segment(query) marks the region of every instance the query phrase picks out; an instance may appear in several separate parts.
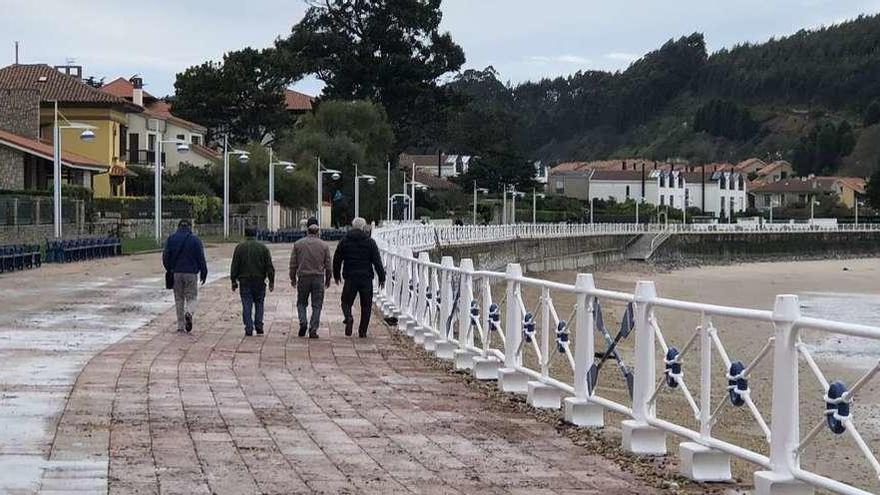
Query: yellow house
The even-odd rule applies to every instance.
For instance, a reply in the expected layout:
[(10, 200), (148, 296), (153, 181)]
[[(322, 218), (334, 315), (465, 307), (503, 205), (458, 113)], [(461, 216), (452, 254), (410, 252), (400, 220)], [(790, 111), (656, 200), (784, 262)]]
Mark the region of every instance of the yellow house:
[(92, 188), (95, 197), (125, 196), (125, 178), (128, 173), (124, 156), (124, 141), (126, 134), (126, 113), (143, 112), (142, 108), (123, 99), (98, 90), (82, 81), (80, 66), (69, 66), (54, 68), (44, 64), (13, 65), (0, 69), (0, 88), (34, 89), (40, 92), (39, 135), (44, 142), (52, 142), (56, 101), (59, 114), (58, 118), (61, 125), (71, 122), (93, 126), (94, 139), (88, 141), (81, 139), (82, 129), (62, 129), (61, 134), (62, 151), (76, 154), (107, 166), (106, 172), (92, 175), (84, 186)]

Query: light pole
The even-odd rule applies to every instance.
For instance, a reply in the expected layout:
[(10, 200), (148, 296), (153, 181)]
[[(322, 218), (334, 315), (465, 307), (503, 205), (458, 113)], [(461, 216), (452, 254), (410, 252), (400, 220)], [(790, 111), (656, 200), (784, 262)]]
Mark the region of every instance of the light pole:
[(249, 160), (249, 152), (237, 149), (228, 150), (228, 136), (224, 136), (224, 151), (223, 155), (224, 159), (223, 180), (223, 218), (224, 238), (228, 240), (229, 234), (230, 202), (229, 187), (229, 156), (236, 155), (240, 163), (246, 164)]
[(514, 184), (511, 188), (511, 223), (516, 225), (516, 197), (524, 197), (524, 193), (516, 190), (516, 186)]
[(590, 200), (590, 224), (592, 225), (594, 222), (594, 199), (591, 195)]
[(819, 203), (821, 202), (814, 200), (814, 196), (810, 196), (810, 224), (812, 225), (814, 222), (814, 208), (815, 206), (821, 204)]
[(416, 210), (415, 206), (416, 202), (416, 198), (415, 196), (416, 190), (423, 191), (423, 192), (427, 190), (428, 186), (420, 182), (415, 180), (411, 180), (410, 182), (404, 182), (404, 192), (408, 187), (411, 191), (409, 204), (409, 217), (410, 221), (415, 221), (416, 215)]
[(859, 213), (858, 215), (859, 210), (859, 206), (864, 206), (864, 203), (857, 200), (855, 202), (855, 225), (857, 229), (859, 222)]
[(483, 188), (478, 188), (476, 180), (473, 180), (473, 217), (472, 224), (477, 226), (477, 193), (487, 194), (489, 189)]
[(542, 193), (536, 193), (536, 191), (533, 187), (532, 202), (532, 223), (536, 225), (536, 202), (537, 198), (541, 198), (542, 200), (547, 196)]
[[(162, 234), (162, 228), (161, 224), (162, 214), (162, 152), (164, 144), (176, 144), (178, 153), (186, 153), (189, 149), (189, 145), (183, 140), (177, 139), (165, 140), (157, 139), (156, 144), (154, 179), (154, 189), (155, 199), (154, 203), (155, 209), (154, 213), (155, 219), (155, 239), (157, 244), (161, 244)], [(158, 123), (157, 125), (157, 134), (158, 132)]]
[(392, 214), (391, 191), (391, 163), (389, 159), (386, 165), (387, 169), (386, 174), (386, 198), (387, 220), (390, 221), (392, 220)]
[(366, 180), (369, 185), (374, 185), (376, 182), (376, 177), (372, 175), (367, 174), (361, 175), (358, 174), (358, 166), (356, 162), (354, 165), (355, 176), (354, 179), (354, 199), (355, 207), (354, 214), (355, 218), (360, 217), (359, 210), (359, 184), (361, 180)]
[(639, 202), (637, 199), (635, 202), (635, 223), (637, 227), (639, 223)]
[[(58, 103), (56, 99), (54, 103), (53, 146), (53, 211), (54, 237), (59, 240), (62, 236), (62, 210), (61, 203), (62, 199), (61, 184), (61, 156), (62, 152), (61, 145), (61, 129), (81, 129), (80, 139), (87, 142), (93, 141), (95, 137), (94, 129), (98, 129), (96, 127), (88, 124), (78, 123), (72, 123), (65, 118), (58, 110)], [(59, 115), (67, 123), (63, 125), (59, 125), (58, 121)]]
[(508, 224), (507, 195), (507, 191), (508, 187), (507, 184), (502, 184), (502, 209), (501, 224)]
[(267, 215), (267, 230), (274, 231), (274, 204), (275, 200), (274, 196), (275, 188), (275, 180), (274, 171), (276, 166), (284, 166), (286, 172), (292, 172), (295, 168), (296, 164), (294, 162), (281, 160), (279, 161), (273, 161), (273, 150), (268, 147), (269, 161), (269, 193)]
[(317, 217), (320, 228), (323, 228), (323, 210), (323, 177), (326, 173), (331, 175), (331, 179), (335, 181), (341, 179), (341, 172), (337, 170), (323, 168), (321, 164), (320, 158), (317, 158)]

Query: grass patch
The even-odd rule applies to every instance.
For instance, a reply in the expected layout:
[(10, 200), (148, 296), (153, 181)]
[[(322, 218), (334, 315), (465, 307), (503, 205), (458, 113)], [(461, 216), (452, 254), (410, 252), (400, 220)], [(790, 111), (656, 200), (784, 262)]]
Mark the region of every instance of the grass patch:
[(154, 251), (162, 248), (161, 246), (155, 242), (155, 240), (149, 237), (138, 237), (140, 238), (128, 239), (122, 239), (122, 252), (126, 255), (149, 251)]

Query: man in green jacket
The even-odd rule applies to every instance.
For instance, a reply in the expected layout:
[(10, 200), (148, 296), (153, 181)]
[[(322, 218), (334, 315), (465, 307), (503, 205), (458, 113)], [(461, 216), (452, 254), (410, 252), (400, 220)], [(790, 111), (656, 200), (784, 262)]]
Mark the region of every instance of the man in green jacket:
[(267, 279), (269, 291), (274, 291), (274, 280), (275, 272), (270, 251), (264, 244), (255, 240), (255, 230), (247, 229), (245, 233), (246, 240), (238, 245), (234, 252), (230, 274), (232, 290), (236, 291), (239, 287), (243, 310), (243, 320), (246, 336), (253, 336), (254, 329), (258, 335), (264, 334), (263, 319)]

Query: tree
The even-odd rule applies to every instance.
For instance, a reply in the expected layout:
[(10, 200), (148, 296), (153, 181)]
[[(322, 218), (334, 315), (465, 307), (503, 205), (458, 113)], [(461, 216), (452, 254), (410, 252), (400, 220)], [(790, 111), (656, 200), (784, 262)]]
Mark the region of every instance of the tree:
[(874, 209), (880, 209), (880, 166), (870, 176), (866, 186), (866, 199), (869, 206)]
[[(321, 103), (313, 113), (304, 115), (293, 130), (284, 135), (279, 144), (279, 156), (294, 157), (303, 170), (308, 171), (312, 187), (308, 198), (315, 198), (316, 157), (321, 157), (323, 166), (342, 171), (342, 178), (338, 181), (328, 181), (324, 190), (326, 200), (336, 196), (334, 211), (339, 224), (347, 222), (353, 212), (350, 200), (353, 196), (354, 165), (358, 164), (358, 173), (375, 175), (378, 181), (372, 186), (362, 181), (361, 212), (369, 221), (382, 218), (385, 206), (386, 164), (393, 153), (394, 135), (386, 114), (381, 105), (368, 101), (347, 101), (329, 100)], [(368, 187), (372, 187), (381, 194), (370, 194)]]
[(863, 124), (866, 126), (877, 124), (880, 120), (880, 100), (874, 99), (870, 103), (865, 109), (863, 113)]
[(849, 122), (843, 121), (836, 125), (830, 121), (826, 120), (820, 122), (806, 135), (802, 137), (792, 152), (792, 164), (799, 175), (807, 175), (811, 174), (820, 175), (834, 174), (840, 164), (841, 158), (851, 153), (855, 144), (855, 137)]
[(225, 54), (221, 63), (207, 62), (187, 69), (176, 76), (173, 106), (176, 115), (202, 124), (209, 128), (209, 139), (218, 134), (226, 134), (235, 142), (262, 141), (269, 135), (275, 135), (292, 123), (292, 118), (285, 108), (284, 89), (301, 75), (291, 71), (290, 63), (285, 66), (286, 73), (281, 71), (274, 49), (258, 50), (247, 48)]
[(441, 109), (447, 104), (447, 95), (437, 84), (441, 77), (460, 68), (465, 60), (463, 51), (452, 39), (449, 33), (442, 33), (439, 26), (442, 16), (440, 9), (441, 0), (312, 0), (303, 20), (294, 26), (289, 37), (275, 42), (282, 64), (315, 73), (326, 85), (323, 92), (327, 98), (344, 99), (365, 99), (381, 103), (388, 113), (399, 144), (403, 147), (415, 146), (430, 139)]
[(735, 140), (745, 140), (750, 138), (758, 132), (758, 125), (752, 117), (748, 109), (741, 107), (735, 103), (727, 100), (714, 99), (698, 108), (694, 118), (693, 129), (698, 132), (704, 131), (713, 136), (724, 137)]

